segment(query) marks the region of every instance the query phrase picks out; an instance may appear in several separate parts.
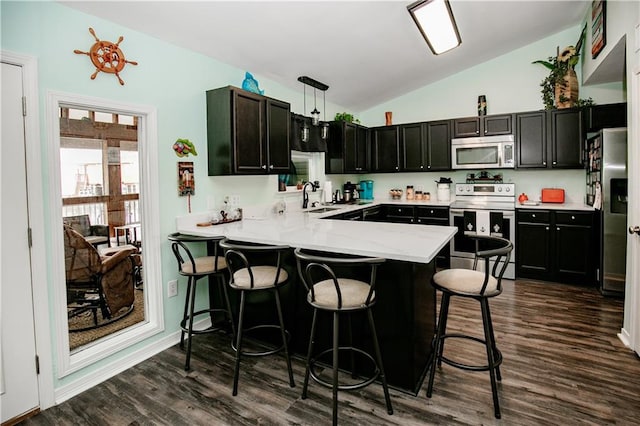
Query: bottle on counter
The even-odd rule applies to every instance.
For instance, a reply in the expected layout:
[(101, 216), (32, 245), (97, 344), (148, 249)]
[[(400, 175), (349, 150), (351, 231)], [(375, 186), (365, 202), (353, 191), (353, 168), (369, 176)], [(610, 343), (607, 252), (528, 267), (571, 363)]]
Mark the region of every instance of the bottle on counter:
[(414, 193), (414, 189), (412, 185), (406, 187), (406, 200), (414, 200), (415, 196)]

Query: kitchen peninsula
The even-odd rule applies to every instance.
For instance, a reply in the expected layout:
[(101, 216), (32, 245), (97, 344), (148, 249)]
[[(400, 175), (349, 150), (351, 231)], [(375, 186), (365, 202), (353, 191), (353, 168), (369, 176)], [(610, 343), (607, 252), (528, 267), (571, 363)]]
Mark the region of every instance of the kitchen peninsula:
[[(379, 257), (387, 259), (378, 272), (376, 290), (378, 301), (373, 310), (388, 381), (390, 386), (416, 395), (427, 369), (435, 327), (436, 302), (435, 291), (429, 282), (435, 270), (435, 256), (454, 236), (457, 228), (448, 226), (413, 226), (408, 224), (338, 220), (326, 217), (366, 207), (354, 205), (321, 213), (303, 212), (288, 212), (284, 214), (249, 218), (226, 224), (203, 227), (196, 224), (209, 220), (210, 213), (194, 214), (177, 218), (176, 225), (177, 232), (201, 236), (225, 236), (234, 240), (265, 244), (283, 244), (292, 247), (329, 252)], [(292, 348), (298, 353), (303, 354), (306, 348), (311, 320), (311, 311), (306, 302), (303, 285), (293, 282), (285, 298), (290, 304), (285, 311), (285, 321), (292, 335)], [(290, 271), (290, 276), (297, 278), (295, 270)], [(354, 330), (359, 330), (358, 325), (354, 323)]]

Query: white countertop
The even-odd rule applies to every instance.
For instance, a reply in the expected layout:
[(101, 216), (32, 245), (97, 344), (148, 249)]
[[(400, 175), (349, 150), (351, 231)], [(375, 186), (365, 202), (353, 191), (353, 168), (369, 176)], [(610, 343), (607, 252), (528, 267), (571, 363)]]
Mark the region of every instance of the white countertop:
[[(242, 221), (205, 227), (197, 226), (197, 223), (205, 222), (212, 216), (206, 212), (178, 217), (176, 221), (176, 230), (182, 233), (201, 236), (225, 236), (231, 239), (264, 244), (281, 244), (308, 249), (339, 253), (345, 253), (419, 263), (430, 263), (436, 255), (451, 239), (457, 231), (455, 227), (441, 226), (321, 219), (324, 217), (381, 204), (396, 204), (396, 200), (360, 205), (331, 206), (340, 208), (327, 213), (313, 213), (298, 211), (289, 211), (282, 215), (272, 214), (264, 216), (245, 217)], [(425, 202), (408, 202), (419, 205), (430, 205)]]
[(517, 202), (516, 203), (516, 209), (533, 209), (556, 210), (565, 210), (588, 211), (592, 211), (596, 210), (593, 207), (583, 203), (543, 203), (541, 202), (537, 205), (523, 205)]

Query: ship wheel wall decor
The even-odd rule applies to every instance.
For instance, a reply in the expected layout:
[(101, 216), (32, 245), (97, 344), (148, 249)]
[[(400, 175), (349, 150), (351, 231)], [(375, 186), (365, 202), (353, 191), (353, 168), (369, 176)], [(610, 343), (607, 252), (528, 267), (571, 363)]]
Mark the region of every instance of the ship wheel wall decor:
[(75, 49), (73, 53), (88, 55), (97, 70), (91, 75), (91, 80), (95, 79), (97, 75), (100, 71), (116, 75), (121, 86), (125, 84), (119, 74), (124, 68), (127, 63), (134, 65), (139, 65), (134, 61), (130, 61), (126, 60), (123, 52), (118, 45), (125, 39), (121, 35), (116, 43), (98, 39), (93, 28), (89, 28), (89, 32), (94, 38), (96, 42), (91, 46), (89, 53)]

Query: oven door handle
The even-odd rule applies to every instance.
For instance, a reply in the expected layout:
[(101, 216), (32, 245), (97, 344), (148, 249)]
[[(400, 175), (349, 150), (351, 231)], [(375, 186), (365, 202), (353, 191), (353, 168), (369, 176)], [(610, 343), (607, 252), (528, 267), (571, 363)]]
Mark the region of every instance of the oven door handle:
[(451, 208), (450, 210), (450, 214), (463, 214), (464, 212), (464, 210), (462, 209), (455, 209)]

